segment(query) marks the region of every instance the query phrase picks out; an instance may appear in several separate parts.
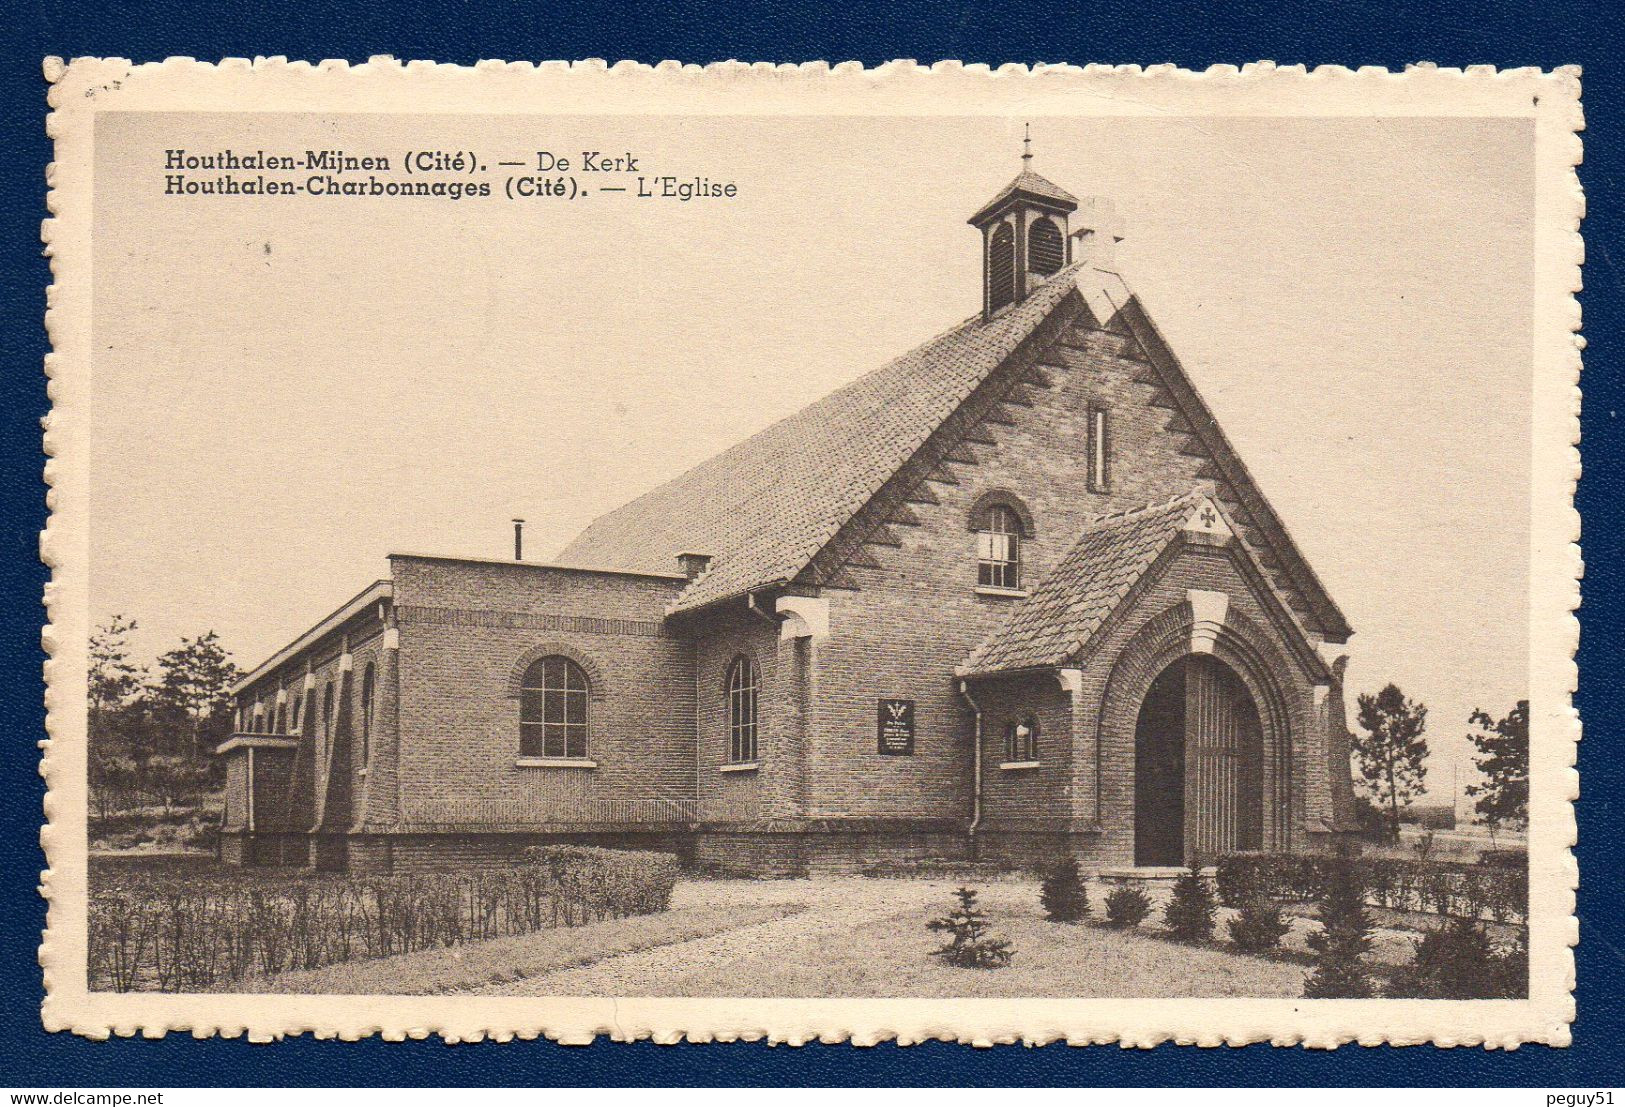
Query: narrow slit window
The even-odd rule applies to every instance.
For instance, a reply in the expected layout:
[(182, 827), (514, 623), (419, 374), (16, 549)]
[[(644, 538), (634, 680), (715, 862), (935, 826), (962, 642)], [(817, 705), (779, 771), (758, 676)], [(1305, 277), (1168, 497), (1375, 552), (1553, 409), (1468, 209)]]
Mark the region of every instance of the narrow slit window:
[(760, 679), (756, 664), (748, 657), (740, 656), (735, 659), (729, 670), (727, 692), (728, 697), (730, 738), (729, 759), (731, 763), (747, 763), (757, 761), (758, 703)]
[(1108, 490), (1110, 470), (1109, 413), (1105, 408), (1094, 407), (1089, 410), (1089, 441), (1088, 445), (1089, 487), (1092, 492), (1104, 492)]

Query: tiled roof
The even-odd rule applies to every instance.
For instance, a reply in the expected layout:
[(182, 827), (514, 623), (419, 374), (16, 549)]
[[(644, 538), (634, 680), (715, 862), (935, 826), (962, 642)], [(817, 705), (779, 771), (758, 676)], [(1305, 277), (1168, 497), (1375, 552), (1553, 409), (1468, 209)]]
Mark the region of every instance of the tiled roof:
[(589, 525), (556, 559), (561, 564), (586, 564), (650, 572), (671, 572), (681, 551), (711, 554), (710, 566), (676, 601), (673, 610), (685, 610), (795, 577), (833, 536), (1076, 286), (1081, 264), (1062, 269), (1016, 306), (986, 322), (980, 314)]
[(984, 204), (969, 221), (975, 224), (993, 209), (1017, 192), (1021, 192), (1045, 198), (1075, 208), (1078, 203), (1077, 198), (1056, 184), (1033, 172), (1025, 170), (1019, 174), (992, 199)]
[(1048, 577), (1011, 614), (1005, 624), (990, 635), (958, 669), (962, 676), (1060, 665), (1082, 648), (1203, 500), (1202, 493), (1194, 491), (1167, 501), (1096, 519)]

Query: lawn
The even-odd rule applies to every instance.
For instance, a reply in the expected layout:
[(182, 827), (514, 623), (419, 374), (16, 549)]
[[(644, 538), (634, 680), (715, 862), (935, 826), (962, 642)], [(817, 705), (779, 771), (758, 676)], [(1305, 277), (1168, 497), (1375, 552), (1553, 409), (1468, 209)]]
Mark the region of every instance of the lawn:
[[(871, 881), (791, 881), (757, 886), (758, 894), (778, 899), (792, 893), (814, 905), (804, 913), (679, 944), (667, 945), (493, 988), (497, 994), (526, 995), (1001, 997), (1301, 997), (1305, 970), (1301, 965), (1179, 945), (1142, 934), (1046, 921), (1038, 907), (1036, 885), (1011, 884), (983, 889), (983, 903), (998, 932), (1010, 940), (1017, 954), (1009, 967), (995, 970), (956, 969), (930, 955), (942, 941), (925, 923), (946, 909), (953, 885), (935, 882)], [(720, 886), (683, 889), (693, 896), (735, 898), (750, 891)]]

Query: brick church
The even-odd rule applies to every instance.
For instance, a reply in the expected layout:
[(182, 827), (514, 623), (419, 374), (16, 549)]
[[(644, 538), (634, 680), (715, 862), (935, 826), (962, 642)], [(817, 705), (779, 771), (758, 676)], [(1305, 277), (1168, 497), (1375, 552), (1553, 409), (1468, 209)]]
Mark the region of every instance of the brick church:
[(982, 305), (969, 320), (593, 523), (548, 564), (396, 553), (388, 573), (255, 669), (236, 687), (237, 732), (218, 748), (229, 770), (221, 852), (227, 862), (380, 872), (508, 860), (526, 843), (568, 841), (670, 849), (717, 870), (780, 874), (973, 857), (1024, 865), (1071, 853), (1092, 869), (1171, 866), (1237, 849), (1319, 849), (1354, 821), (1341, 681), (1350, 629), (1116, 267), (1110, 204), (1078, 200), (1023, 162), (1023, 171), (968, 220), (980, 234)]

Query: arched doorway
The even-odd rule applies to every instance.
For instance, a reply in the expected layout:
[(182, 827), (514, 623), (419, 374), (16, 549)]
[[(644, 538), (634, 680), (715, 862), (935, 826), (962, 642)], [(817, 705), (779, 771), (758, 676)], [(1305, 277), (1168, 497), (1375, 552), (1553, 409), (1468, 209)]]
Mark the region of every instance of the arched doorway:
[(1153, 681), (1140, 707), (1135, 730), (1135, 864), (1143, 866), (1183, 865), (1197, 857), (1208, 859), (1225, 852), (1260, 848), (1263, 836), (1263, 732), (1258, 709), (1242, 680), (1227, 665), (1208, 654), (1192, 654), (1174, 661)]

